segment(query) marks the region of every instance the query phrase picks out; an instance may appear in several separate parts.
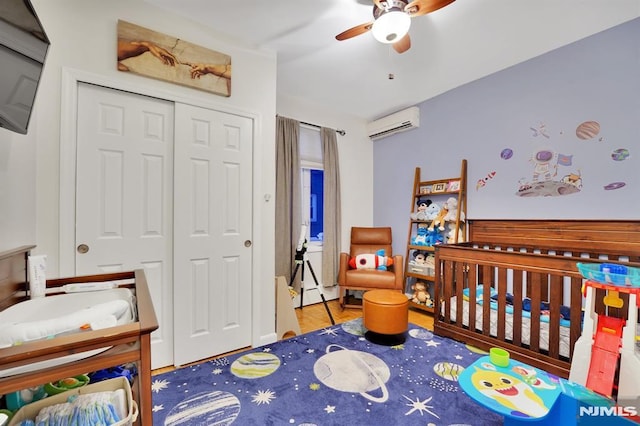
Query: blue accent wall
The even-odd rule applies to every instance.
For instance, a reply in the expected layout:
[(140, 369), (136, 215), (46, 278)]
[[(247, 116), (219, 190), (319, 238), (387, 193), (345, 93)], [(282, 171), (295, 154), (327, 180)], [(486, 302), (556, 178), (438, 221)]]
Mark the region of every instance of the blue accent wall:
[(415, 167), (421, 167), (423, 181), (458, 175), (462, 158), (468, 159), (467, 218), (560, 219), (639, 219), (640, 212), (640, 18), (626, 23), (454, 89), (420, 104), (421, 119), (419, 128), (373, 142), (374, 146), (374, 223), (378, 226), (392, 226), (394, 231), (394, 252), (403, 253), (411, 204), (411, 194)]

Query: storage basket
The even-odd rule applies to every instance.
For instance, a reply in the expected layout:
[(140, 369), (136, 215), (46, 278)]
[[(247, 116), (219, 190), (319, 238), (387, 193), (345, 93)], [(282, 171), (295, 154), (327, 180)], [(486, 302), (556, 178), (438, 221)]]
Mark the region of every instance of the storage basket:
[(623, 286), (627, 286), (640, 287), (640, 269), (634, 267), (610, 263), (577, 263), (577, 267), (584, 278), (602, 283)]
[(133, 399), (130, 385), (127, 379), (123, 377), (110, 379), (60, 393), (32, 403), (24, 406), (18, 410), (11, 420), (8, 426), (16, 426), (25, 420), (34, 420), (42, 408), (66, 402), (70, 396), (109, 391), (115, 391), (119, 389), (124, 389), (126, 397), (126, 417), (120, 421), (113, 424), (113, 426), (130, 426), (137, 420), (138, 414), (138, 408), (137, 404)]
[(432, 276), (435, 275), (435, 271), (433, 267), (427, 265), (421, 264), (412, 264), (410, 263), (408, 268), (409, 272), (416, 273), (428, 276)]

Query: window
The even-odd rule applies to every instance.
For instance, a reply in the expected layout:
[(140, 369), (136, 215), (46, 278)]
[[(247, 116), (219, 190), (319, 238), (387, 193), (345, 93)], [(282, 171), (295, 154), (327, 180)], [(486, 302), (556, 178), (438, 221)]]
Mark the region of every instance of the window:
[(323, 239), (323, 207), (324, 177), (322, 157), (322, 149), (319, 130), (305, 127), (301, 127), (300, 132), (300, 151), (302, 194), (302, 223), (308, 224), (308, 241), (315, 244), (321, 244)]
[(302, 170), (302, 198), (302, 222), (308, 224), (309, 236), (309, 242), (322, 242), (323, 228), (323, 189), (324, 173), (322, 169), (303, 167)]

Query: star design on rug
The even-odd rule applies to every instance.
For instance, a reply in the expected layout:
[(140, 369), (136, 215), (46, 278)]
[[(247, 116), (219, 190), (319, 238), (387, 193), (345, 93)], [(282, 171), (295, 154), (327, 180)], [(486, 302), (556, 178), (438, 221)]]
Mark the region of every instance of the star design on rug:
[(455, 355), (456, 360), (460, 360), (464, 358), (460, 355)]
[(326, 328), (321, 332), (319, 333), (322, 335), (326, 335), (337, 336), (337, 328)]
[(156, 380), (152, 383), (151, 390), (157, 393), (167, 388), (167, 384), (171, 383), (166, 380)]
[(324, 409), (325, 412), (329, 414), (330, 413), (335, 413), (335, 406), (327, 405)]
[(263, 349), (263, 352), (271, 352), (271, 348), (267, 347)]
[(152, 409), (153, 412), (157, 412), (163, 410), (164, 410), (164, 406), (161, 404), (159, 405), (155, 405)]
[(218, 358), (211, 361), (214, 365), (219, 366), (225, 366), (229, 364), (229, 362), (228, 358), (224, 357), (220, 357), (222, 358)]
[(399, 345), (395, 345), (391, 346), (391, 349), (396, 350), (403, 350), (404, 348), (404, 344), (397, 344)]
[(437, 342), (433, 340), (429, 340), (431, 341), (427, 341), (426, 343), (428, 347), (436, 347), (441, 344), (439, 343), (441, 342)]
[(312, 383), (309, 385), (309, 389), (315, 391), (320, 389), (320, 384), (316, 383)]
[(413, 408), (404, 414), (407, 416), (411, 414), (415, 411), (419, 411), (420, 415), (422, 416), (424, 411), (425, 411), (439, 419), (438, 415), (428, 409), (435, 407), (426, 404), (433, 398), (429, 397), (422, 401), (418, 398), (414, 401), (410, 398), (404, 395), (402, 396), (412, 402), (406, 405)]
[(272, 400), (276, 398), (275, 394), (276, 393), (268, 389), (266, 391), (260, 390), (252, 396), (252, 402), (256, 403), (258, 405), (265, 404), (269, 404)]
[(315, 349), (311, 348), (307, 349), (306, 352), (310, 354), (315, 352)]
[(217, 375), (219, 375), (223, 373), (223, 370), (219, 368), (217, 368), (212, 371), (212, 374)]

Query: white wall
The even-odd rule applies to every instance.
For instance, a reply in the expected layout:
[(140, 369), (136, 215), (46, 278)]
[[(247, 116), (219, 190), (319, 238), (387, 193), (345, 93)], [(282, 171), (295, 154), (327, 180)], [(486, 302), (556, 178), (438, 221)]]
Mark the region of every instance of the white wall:
[[(371, 208), (373, 201), (373, 143), (368, 137), (366, 131), (366, 121), (358, 117), (341, 114), (322, 108), (302, 100), (288, 97), (278, 96), (277, 101), (277, 111), (279, 115), (310, 123), (332, 128), (345, 130), (346, 134), (337, 136), (341, 186), (342, 214), (342, 234), (341, 239), (342, 251), (348, 251), (349, 247), (350, 232), (351, 226), (373, 226), (373, 212)], [(304, 303), (317, 303), (320, 299), (318, 291), (310, 291), (304, 295)], [(310, 255), (314, 271), (321, 271), (321, 258), (316, 252)], [(326, 299), (337, 298), (337, 287), (322, 289)], [(305, 288), (312, 288), (316, 285), (305, 275)], [(299, 302), (296, 298), (293, 306), (298, 306)]]
[[(274, 194), (274, 160), (276, 59), (273, 52), (260, 52), (239, 46), (200, 25), (169, 14), (140, 0), (111, 0), (107, 2), (96, 0), (34, 0), (34, 6), (52, 43), (45, 65), (42, 83), (36, 101), (38, 112), (37, 120), (31, 123), (30, 134), (37, 134), (36, 209), (35, 225), (37, 247), (36, 252), (48, 255), (48, 275), (53, 276), (74, 274), (73, 270), (60, 262), (61, 249), (70, 257), (73, 247), (60, 246), (60, 224), (69, 218), (61, 218), (59, 201), (61, 176), (59, 160), (66, 141), (61, 140), (61, 103), (66, 93), (61, 93), (61, 79), (67, 69), (98, 76), (103, 79), (165, 93), (230, 110), (246, 112), (256, 118), (256, 131), (254, 147), (254, 203), (253, 244), (254, 250), (254, 310), (253, 345), (259, 345), (275, 340), (275, 297), (273, 289), (274, 265), (273, 255), (274, 239), (273, 233), (274, 213), (273, 203), (265, 201), (265, 194)], [(116, 70), (117, 19), (123, 20), (215, 50), (230, 54), (233, 66), (232, 95), (228, 98)], [(23, 226), (31, 222), (26, 218)], [(24, 202), (25, 207), (33, 207)]]
[[(0, 129), (0, 240), (0, 250), (27, 244), (38, 244), (35, 252), (48, 255), (49, 276), (53, 277), (74, 273), (59, 268), (60, 248), (60, 222), (66, 220), (59, 215), (60, 173), (59, 159), (66, 142), (60, 140), (61, 103), (64, 95), (60, 88), (64, 68), (99, 75), (106, 79), (172, 92), (231, 108), (244, 110), (259, 117), (255, 146), (254, 179), (254, 285), (258, 287), (255, 295), (253, 345), (265, 343), (272, 337), (275, 312), (273, 288), (274, 264), (274, 241), (273, 228), (275, 212), (271, 202), (265, 201), (264, 194), (274, 194), (275, 162), (276, 60), (274, 54), (243, 48), (199, 25), (149, 6), (140, 0), (113, 0), (106, 2), (95, 0), (34, 0), (34, 5), (52, 43), (44, 70), (42, 83), (36, 101), (36, 113), (26, 137)], [(234, 65), (232, 97), (226, 98), (126, 73), (116, 71), (116, 25), (118, 18), (229, 54)], [(373, 144), (366, 135), (366, 124), (362, 119), (325, 110), (298, 99), (277, 98), (277, 113), (291, 118), (346, 130), (346, 136), (338, 136), (341, 175), (342, 211), (342, 250), (348, 250), (350, 226), (373, 226)], [(15, 182), (19, 182), (17, 189), (9, 189)], [(310, 302), (316, 292), (308, 292)], [(329, 291), (327, 298), (336, 297)]]
[(35, 178), (36, 139), (34, 132), (24, 135), (11, 132), (0, 127), (0, 252), (26, 245), (33, 245), (36, 241), (35, 217), (36, 213)]

